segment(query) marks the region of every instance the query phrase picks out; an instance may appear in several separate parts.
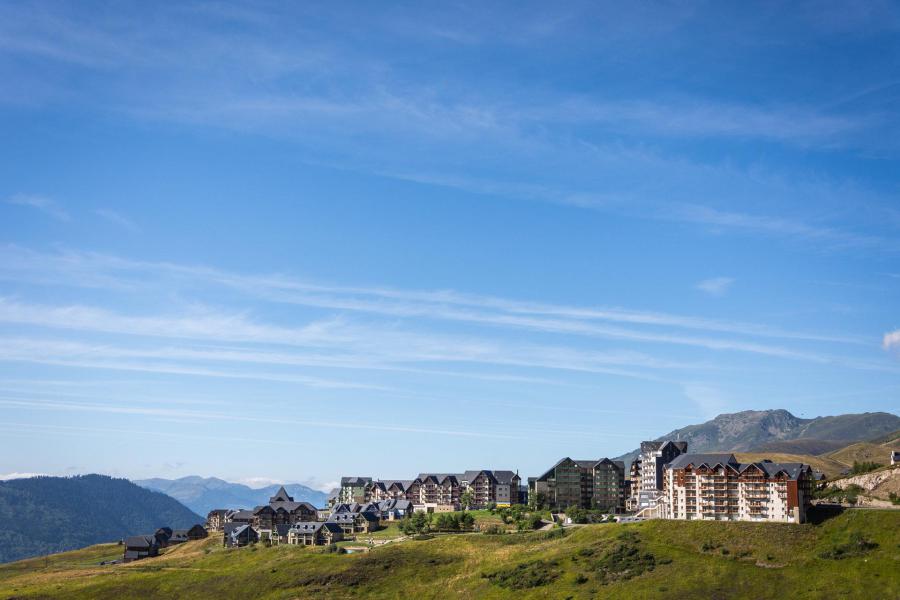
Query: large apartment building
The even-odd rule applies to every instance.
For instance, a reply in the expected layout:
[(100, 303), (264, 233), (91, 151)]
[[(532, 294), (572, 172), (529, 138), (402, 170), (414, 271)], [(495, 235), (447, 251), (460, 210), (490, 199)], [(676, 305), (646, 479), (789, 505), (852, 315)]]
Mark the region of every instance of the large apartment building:
[(625, 469), (623, 461), (612, 461), (608, 459), (576, 460), (566, 457), (559, 461), (540, 477), (529, 478), (529, 497), (542, 500), (552, 508), (561, 509), (573, 506), (619, 512), (624, 509), (625, 493)]
[(462, 473), (420, 473), (414, 480), (374, 480), (368, 477), (344, 477), (341, 481), (341, 487), (335, 497), (335, 502), (378, 502), (386, 500), (407, 500), (420, 509), (435, 510), (454, 510), (459, 508), (461, 498), (466, 491), (471, 491), (473, 500), (468, 508), (483, 508), (493, 503), (503, 506), (519, 503), (520, 476), (515, 472), (495, 470), (473, 470)]
[(371, 501), (372, 481), (372, 477), (342, 477), (338, 496), (336, 500), (341, 503), (357, 503), (362, 504)]
[(666, 466), (664, 476), (664, 500), (660, 505), (663, 518), (694, 520), (737, 520), (800, 523), (805, 521), (814, 483), (814, 474), (811, 466), (800, 463), (776, 463), (769, 461), (740, 464), (732, 454), (682, 454)]
[(634, 511), (655, 510), (662, 495), (664, 479), (664, 466), (672, 461), (678, 456), (687, 452), (688, 443), (683, 441), (643, 441), (641, 445), (639, 455), (632, 464), (631, 471), (632, 482), (631, 495), (627, 504), (629, 509)]

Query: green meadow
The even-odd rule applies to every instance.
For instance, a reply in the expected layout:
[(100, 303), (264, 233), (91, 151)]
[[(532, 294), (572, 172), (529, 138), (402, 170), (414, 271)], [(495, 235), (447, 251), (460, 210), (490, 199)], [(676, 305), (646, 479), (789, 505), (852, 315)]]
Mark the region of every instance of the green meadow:
[(98, 562), (120, 556), (118, 545), (101, 545), (48, 557), (0, 565), (0, 598), (32, 598), (117, 599), (133, 597), (290, 599), (295, 598), (673, 598), (775, 598), (900, 598), (900, 511), (858, 510), (853, 509), (816, 524), (791, 525), (785, 524), (656, 521), (631, 524), (603, 524), (525, 533), (438, 535), (432, 539), (399, 541), (364, 553), (346, 554), (290, 546), (223, 549), (219, 537), (169, 548), (162, 556), (126, 565), (99, 566)]

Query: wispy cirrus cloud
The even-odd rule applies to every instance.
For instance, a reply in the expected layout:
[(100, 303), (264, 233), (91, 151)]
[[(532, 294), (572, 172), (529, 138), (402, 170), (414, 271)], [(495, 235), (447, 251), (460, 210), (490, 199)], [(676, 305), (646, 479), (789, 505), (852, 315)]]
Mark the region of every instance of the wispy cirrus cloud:
[(108, 209), (95, 209), (94, 213), (105, 220), (131, 232), (135, 232), (139, 229), (133, 221), (118, 212)]
[(716, 277), (714, 278), (706, 279), (699, 282), (695, 285), (695, 288), (709, 295), (719, 297), (724, 296), (730, 289), (735, 282), (734, 278), (728, 277)]
[[(370, 286), (365, 287), (322, 284), (284, 275), (260, 275), (236, 273), (202, 266), (138, 261), (93, 253), (67, 252), (44, 254), (14, 246), (0, 247), (0, 277), (56, 285), (62, 284), (136, 291), (188, 282), (203, 281), (206, 285), (226, 287), (271, 302), (303, 305), (335, 310), (365, 312), (397, 317), (415, 317), (462, 321), (491, 325), (567, 333), (665, 341), (665, 334), (614, 327), (595, 327), (596, 322), (738, 334), (750, 336), (854, 344), (866, 344), (866, 340), (858, 337), (785, 330), (758, 324), (613, 307), (586, 307), (550, 304), (459, 292), (452, 290), (415, 290)], [(650, 339), (655, 335), (663, 336), (659, 340)], [(212, 329), (220, 330), (217, 322)]]
[(4, 201), (8, 204), (32, 208), (37, 210), (59, 221), (69, 221), (71, 218), (68, 212), (64, 209), (55, 201), (43, 195), (25, 194), (13, 194)]

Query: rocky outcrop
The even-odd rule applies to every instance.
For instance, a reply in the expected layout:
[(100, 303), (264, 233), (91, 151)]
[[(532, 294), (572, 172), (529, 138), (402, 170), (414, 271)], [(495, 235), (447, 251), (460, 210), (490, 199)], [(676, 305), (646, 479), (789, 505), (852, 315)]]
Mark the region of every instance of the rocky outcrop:
[(851, 485), (855, 485), (867, 491), (876, 495), (886, 495), (900, 484), (900, 466), (896, 466), (889, 469), (881, 470), (869, 473), (847, 477), (834, 481), (829, 485), (841, 489), (845, 489)]

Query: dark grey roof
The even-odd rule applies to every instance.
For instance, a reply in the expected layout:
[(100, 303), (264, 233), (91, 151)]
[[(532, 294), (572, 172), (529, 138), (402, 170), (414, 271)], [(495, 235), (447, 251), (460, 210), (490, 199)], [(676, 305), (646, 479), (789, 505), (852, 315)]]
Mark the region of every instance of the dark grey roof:
[(355, 514), (351, 513), (334, 513), (328, 517), (327, 521), (332, 522), (340, 523), (341, 522), (355, 522)]
[(492, 472), (494, 477), (499, 484), (504, 485), (512, 485), (514, 478), (519, 474), (516, 472), (504, 470), (496, 470)]
[(280, 537), (284, 537), (287, 535), (288, 531), (292, 526), (289, 524), (275, 524), (274, 529), (275, 533)]
[(301, 508), (306, 508), (307, 511), (315, 512), (316, 508), (311, 503), (307, 502), (281, 501), (270, 502), (270, 506), (275, 510), (282, 508), (291, 514)]
[(410, 511), (413, 509), (413, 504), (411, 501), (403, 499), (390, 499), (379, 502), (378, 505), (379, 511), (386, 512), (397, 510)]
[(183, 542), (188, 541), (188, 530), (175, 530), (169, 540), (170, 543), (175, 542)]
[(231, 534), (233, 531), (246, 525), (245, 523), (231, 522), (224, 524), (223, 531), (226, 536)]
[(290, 527), (290, 530), (301, 533), (313, 533), (319, 530), (324, 524), (323, 522), (309, 521), (311, 522), (300, 522), (296, 523)]
[(270, 503), (279, 502), (293, 502), (293, 498), (287, 493), (283, 485), (282, 485), (273, 497), (270, 498)]
[(341, 486), (349, 485), (350, 486), (357, 486), (369, 484), (373, 481), (371, 477), (341, 477)]
[(339, 525), (335, 523), (331, 522), (323, 522), (322, 527), (327, 529), (333, 533), (341, 533), (343, 532)]
[(652, 452), (658, 450), (664, 443), (660, 441), (642, 441), (640, 447), (640, 453)]
[(811, 468), (807, 465), (802, 463), (776, 463), (769, 461), (760, 461), (762, 462), (740, 464), (739, 471), (742, 472), (751, 466), (756, 466), (760, 468), (766, 473), (767, 477), (775, 477), (779, 472), (784, 472), (789, 479), (797, 479), (802, 472)]
[(238, 510), (231, 513), (230, 517), (232, 520), (237, 519), (252, 519), (254, 515), (255, 510)]
[(130, 536), (124, 539), (123, 544), (126, 548), (133, 548), (148, 549), (152, 546), (159, 545), (155, 537), (150, 535), (139, 535), (137, 536)]
[(209, 510), (208, 517), (215, 515), (223, 516), (227, 515), (230, 511), (229, 509), (214, 509), (210, 511)]
[(432, 478), (439, 484), (444, 484), (449, 479), (457, 483), (462, 475), (447, 473), (420, 473), (417, 478), (419, 481), (423, 482), (427, 479)]
[(721, 453), (715, 453), (701, 454), (681, 454), (666, 466), (675, 469), (683, 468), (690, 464), (697, 466), (704, 464), (711, 466), (718, 464), (730, 465), (737, 469), (739, 466), (733, 454)]
[(381, 480), (374, 483), (383, 490), (388, 490), (392, 487), (397, 486), (404, 492), (408, 491), (409, 487), (413, 484), (414, 480)]

